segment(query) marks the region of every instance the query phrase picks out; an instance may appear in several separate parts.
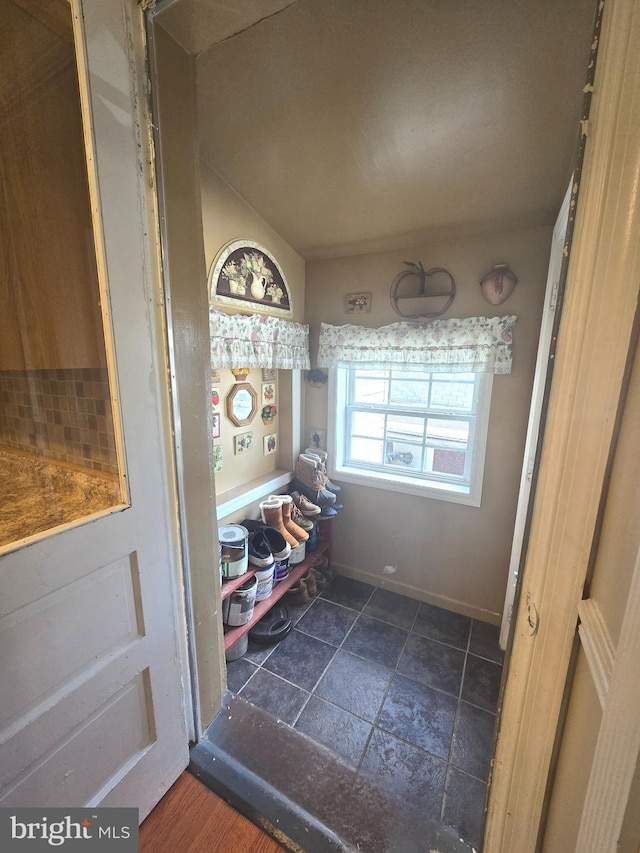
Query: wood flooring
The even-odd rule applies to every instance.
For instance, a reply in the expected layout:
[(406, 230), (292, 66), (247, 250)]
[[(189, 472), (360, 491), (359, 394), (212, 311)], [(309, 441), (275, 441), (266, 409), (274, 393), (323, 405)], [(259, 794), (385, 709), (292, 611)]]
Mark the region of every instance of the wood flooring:
[(190, 773), (185, 771), (140, 826), (140, 853), (282, 853), (282, 847), (202, 784)]

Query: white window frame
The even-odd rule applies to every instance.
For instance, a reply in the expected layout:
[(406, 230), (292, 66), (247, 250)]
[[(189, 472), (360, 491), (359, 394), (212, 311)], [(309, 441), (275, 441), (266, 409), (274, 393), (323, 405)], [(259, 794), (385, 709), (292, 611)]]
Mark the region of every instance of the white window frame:
[(481, 506), (481, 500), (493, 378), (492, 374), (479, 374), (478, 396), (474, 434), (470, 439), (472, 459), (471, 463), (470, 486), (461, 485), (435, 480), (428, 480), (374, 470), (364, 470), (360, 467), (350, 466), (344, 459), (346, 420), (345, 416), (349, 373), (348, 368), (334, 368), (329, 371), (328, 391), (329, 395), (328, 445), (329, 463), (332, 476), (339, 481), (477, 507)]

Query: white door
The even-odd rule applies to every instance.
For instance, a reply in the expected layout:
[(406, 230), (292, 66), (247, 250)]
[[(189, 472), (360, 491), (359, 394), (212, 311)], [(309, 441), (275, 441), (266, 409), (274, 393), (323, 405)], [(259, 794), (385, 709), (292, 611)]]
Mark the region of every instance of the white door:
[(567, 225), (572, 184), (570, 183), (554, 227), (545, 295), (545, 300), (535, 369), (531, 403), (520, 484), (506, 592), (499, 640), (502, 650), (506, 649), (510, 629), (526, 524), (528, 513), (545, 389), (550, 351)]
[(188, 763), (188, 738), (185, 708), (188, 674), (182, 624), (182, 602), (171, 469), (157, 259), (148, 154), (145, 142), (146, 115), (143, 82), (142, 14), (135, 0), (75, 0), (72, 4), (85, 133), (88, 139), (91, 204), (97, 228), (97, 256), (106, 333), (119, 467), (125, 502), (113, 511), (6, 549), (0, 560), (0, 802), (1, 806), (137, 806), (144, 817)]

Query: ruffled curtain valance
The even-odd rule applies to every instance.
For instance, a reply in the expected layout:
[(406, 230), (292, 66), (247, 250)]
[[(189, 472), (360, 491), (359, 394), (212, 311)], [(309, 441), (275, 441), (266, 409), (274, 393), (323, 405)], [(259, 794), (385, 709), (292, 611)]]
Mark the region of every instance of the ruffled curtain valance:
[(210, 307), (209, 314), (211, 349), (211, 364), (213, 368), (234, 368), (247, 367), (252, 368), (309, 369), (309, 327), (279, 318), (265, 315), (230, 315)]
[(335, 326), (321, 323), (318, 359), (318, 367), (357, 366), (373, 369), (386, 369), (392, 366), (425, 368), (433, 372), (483, 372), (497, 374), (511, 373), (512, 355), (512, 332), (517, 316), (511, 316), (488, 318), (482, 317), (436, 320), (423, 324), (401, 322), (375, 329), (351, 325)]

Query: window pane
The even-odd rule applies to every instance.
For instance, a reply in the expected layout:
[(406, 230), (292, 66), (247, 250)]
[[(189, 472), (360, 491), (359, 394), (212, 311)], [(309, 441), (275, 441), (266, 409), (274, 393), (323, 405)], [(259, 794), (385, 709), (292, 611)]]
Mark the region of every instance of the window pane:
[(466, 454), (463, 450), (452, 450), (440, 448), (433, 448), (432, 453), (431, 470), (435, 473), (462, 476), (465, 470)]
[(367, 437), (384, 438), (385, 415), (364, 412), (354, 412), (352, 423), (352, 435)]
[(12, 3), (3, 4), (3, 69), (11, 78), (11, 105), (3, 114), (0, 154), (3, 169), (0, 205), (0, 421), (0, 547), (123, 503), (119, 480), (113, 415), (104, 340), (88, 187), (70, 6), (60, 4), (67, 18), (55, 16), (62, 36), (39, 19), (38, 4), (29, 4), (31, 15)]
[(387, 419), (387, 437), (398, 440), (405, 439), (411, 441), (417, 441), (422, 443), (424, 434), (425, 424), (424, 418), (420, 417), (403, 416), (389, 415)]
[(431, 403), (431, 407), (445, 409), (451, 411), (458, 411), (471, 412), (473, 409), (474, 395), (474, 382), (450, 381), (443, 380), (435, 375), (432, 384)]
[(406, 470), (419, 471), (422, 469), (422, 462), (423, 446), (413, 443), (399, 441), (386, 441), (385, 462), (387, 465)]
[(390, 403), (396, 405), (410, 406), (414, 408), (425, 407), (429, 406), (429, 381), (418, 378), (416, 374), (413, 378), (395, 378), (391, 380), (390, 395)]
[(354, 395), (353, 402), (363, 404), (372, 404), (379, 405), (387, 403), (388, 382), (386, 379), (367, 376), (357, 376), (354, 382)]
[(355, 462), (367, 463), (375, 465), (381, 465), (383, 461), (383, 442), (367, 439), (357, 438), (353, 438), (350, 443), (350, 461)]
[(458, 448), (461, 446), (466, 448), (469, 436), (469, 422), (465, 421), (458, 421), (443, 419), (429, 418), (427, 424), (427, 441), (431, 444), (435, 444), (442, 447)]

